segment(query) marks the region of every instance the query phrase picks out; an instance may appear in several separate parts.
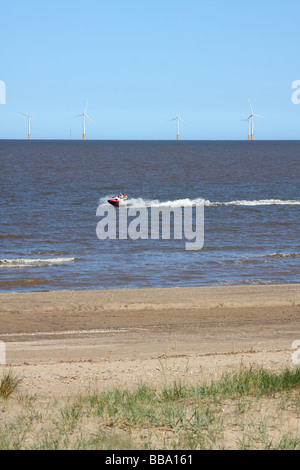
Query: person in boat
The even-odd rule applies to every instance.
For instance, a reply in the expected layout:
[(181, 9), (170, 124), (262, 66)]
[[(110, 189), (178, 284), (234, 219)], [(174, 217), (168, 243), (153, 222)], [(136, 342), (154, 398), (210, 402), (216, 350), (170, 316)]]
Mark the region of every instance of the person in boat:
[(120, 193), (120, 198), (123, 199), (127, 200), (128, 198), (129, 197), (125, 194), (127, 193)]

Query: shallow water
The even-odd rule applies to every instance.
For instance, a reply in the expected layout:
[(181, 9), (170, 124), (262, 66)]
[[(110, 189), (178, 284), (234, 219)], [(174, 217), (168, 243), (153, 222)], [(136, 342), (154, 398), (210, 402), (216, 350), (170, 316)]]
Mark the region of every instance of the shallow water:
[[(283, 283), (299, 283), (300, 249), (299, 235), (300, 195), (299, 179), (300, 145), (297, 141), (250, 142), (156, 141), (0, 141), (1, 174), (0, 225), (0, 288), (1, 292), (64, 289), (87, 289), (217, 285)], [(184, 239), (150, 239), (113, 239), (99, 240), (95, 230), (100, 219), (96, 215), (97, 207), (121, 191), (127, 192), (132, 209), (145, 206), (148, 211), (152, 208), (184, 208), (204, 203), (204, 246), (201, 250), (186, 251)]]

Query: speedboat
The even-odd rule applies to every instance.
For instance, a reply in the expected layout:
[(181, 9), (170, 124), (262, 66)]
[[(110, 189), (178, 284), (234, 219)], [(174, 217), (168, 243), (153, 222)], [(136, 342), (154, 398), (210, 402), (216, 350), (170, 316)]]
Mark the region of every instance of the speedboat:
[(128, 196), (124, 193), (120, 193), (120, 194), (109, 199), (108, 200), (107, 202), (116, 207), (125, 206), (128, 204)]

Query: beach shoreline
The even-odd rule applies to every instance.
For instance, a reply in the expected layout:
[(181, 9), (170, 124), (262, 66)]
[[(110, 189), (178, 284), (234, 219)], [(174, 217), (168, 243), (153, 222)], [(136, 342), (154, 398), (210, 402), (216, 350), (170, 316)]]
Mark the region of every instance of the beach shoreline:
[[(238, 350), (277, 349), (288, 346), (300, 336), (300, 284), (272, 285), (143, 289), (104, 290), (90, 291), (60, 291), (0, 294), (0, 338), (7, 346), (7, 356), (10, 363), (37, 361), (41, 362), (53, 357), (57, 360), (96, 360), (105, 359), (122, 360), (125, 351), (128, 358), (142, 357), (146, 358), (161, 355), (176, 342), (179, 354), (222, 354), (227, 353), (234, 348)], [(53, 349), (51, 356), (51, 344)]]
[(281, 285), (220, 286), (131, 289), (102, 290), (61, 290), (41, 292), (11, 293), (0, 293), (0, 335), (18, 333), (25, 333), (103, 328), (128, 327), (139, 327), (147, 325), (162, 325), (175, 322), (179, 324), (184, 321), (178, 312), (184, 312), (185, 318), (200, 322), (207, 317), (206, 313), (210, 311), (212, 321), (214, 316), (220, 317), (220, 312), (230, 309), (236, 314), (237, 310), (253, 309), (253, 315), (257, 318), (257, 309), (261, 311), (260, 318), (264, 320), (262, 310), (270, 309), (298, 308), (300, 304), (300, 283)]

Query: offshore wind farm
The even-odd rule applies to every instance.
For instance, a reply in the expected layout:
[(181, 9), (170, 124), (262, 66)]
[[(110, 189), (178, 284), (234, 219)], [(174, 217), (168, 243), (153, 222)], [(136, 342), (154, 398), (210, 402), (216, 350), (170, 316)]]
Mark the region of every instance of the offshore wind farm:
[[(254, 118), (259, 118), (263, 119), (263, 117), (254, 113), (252, 107), (250, 100), (248, 100), (250, 108), (250, 113), (249, 117), (245, 119), (240, 120), (248, 123), (248, 140), (254, 140)], [(84, 110), (82, 113), (72, 116), (72, 118), (82, 117), (82, 140), (86, 140), (86, 119), (96, 126), (95, 121), (89, 117), (86, 113), (87, 112), (88, 100), (87, 101)], [(176, 140), (179, 141), (180, 137), (180, 122), (187, 126), (187, 123), (182, 119), (181, 114), (181, 106), (179, 108), (177, 116), (167, 121), (168, 122), (176, 121), (176, 130), (177, 128), (176, 136)], [(32, 116), (38, 111), (35, 111), (29, 115), (23, 112), (18, 112), (26, 117), (27, 117), (28, 123), (28, 132), (27, 136), (28, 140), (31, 140), (32, 128)], [(70, 131), (70, 139), (71, 137), (71, 130), (69, 127)]]
[[(24, 3), (17, 10), (16, 28), (9, 28), (9, 22), (1, 27), (3, 65), (0, 78), (0, 139), (56, 139), (70, 139), (70, 127), (73, 140), (253, 140), (298, 140), (300, 135), (298, 95), (299, 81), (299, 68), (295, 59), (294, 45), (298, 40), (297, 12), (300, 7), (294, 0), (290, 0), (281, 8), (278, 1), (265, 0), (263, 5), (254, 0), (251, 11), (242, 3), (236, 10), (230, 0), (228, 7), (219, 0), (217, 9), (207, 0), (196, 2), (190, 0), (180, 9), (172, 8), (170, 0), (166, 0), (159, 8), (159, 15), (141, 4), (137, 9), (116, 0), (102, 8), (93, 0), (89, 0), (86, 10), (79, 3), (68, 8), (63, 3), (59, 5), (60, 14), (56, 15), (50, 6), (32, 8), (30, 19)], [(15, 113), (20, 110), (31, 116), (31, 110), (40, 109), (39, 114), (31, 118), (32, 130), (24, 132), (25, 122), (16, 119)], [(43, 30), (43, 8), (54, 22), (54, 29), (49, 31), (50, 21)], [(87, 25), (87, 35), (78, 34), (78, 17)], [(13, 4), (4, 6), (9, 18), (13, 15)], [(34, 45), (35, 53), (29, 57), (26, 44)], [(248, 114), (248, 96), (253, 108)], [(30, 30), (25, 27), (25, 17), (31, 26)], [(264, 121), (256, 116), (249, 118), (251, 114), (265, 117)], [(257, 34), (244, 34), (255, 29)], [(28, 0), (28, 5), (34, 5), (34, 0)], [(84, 114), (96, 122), (96, 127)], [(88, 96), (88, 110), (84, 110)], [(63, 24), (63, 18), (68, 18), (67, 24)], [(278, 35), (279, 24), (283, 34)], [(177, 113), (180, 104), (183, 112)], [(178, 117), (187, 122), (187, 127)], [(102, 23), (99, 28), (99, 15)]]

